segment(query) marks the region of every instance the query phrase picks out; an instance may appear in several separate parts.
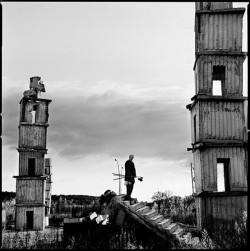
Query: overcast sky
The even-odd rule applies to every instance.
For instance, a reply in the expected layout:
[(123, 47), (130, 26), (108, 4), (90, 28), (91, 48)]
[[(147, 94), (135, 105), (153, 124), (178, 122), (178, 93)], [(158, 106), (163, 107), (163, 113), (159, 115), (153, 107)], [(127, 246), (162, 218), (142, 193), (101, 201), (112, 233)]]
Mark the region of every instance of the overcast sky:
[[(161, 2), (134, 3), (130, 2), (107, 3), (65, 2), (3, 2), (2, 87), (3, 97), (2, 178), (2, 190), (15, 191), (16, 180), (11, 176), (18, 174), (18, 153), (16, 149), (18, 144), (19, 104), (25, 90), (29, 90), (29, 77), (41, 76), (47, 92), (42, 94), (43, 98), (53, 99), (49, 109), (49, 124), (47, 138), (48, 157), (52, 158), (53, 185), (51, 194), (82, 194), (99, 196), (108, 189), (118, 192), (118, 181), (113, 181), (113, 172), (117, 172), (117, 159), (121, 169), (131, 153), (135, 155), (134, 161), (137, 174), (144, 177), (144, 182), (136, 181), (132, 197), (137, 197), (139, 201), (149, 200), (156, 191), (170, 190), (176, 195), (184, 196), (192, 194), (190, 167), (193, 155), (186, 150), (191, 144), (190, 114), (186, 107), (190, 102), (195, 90), (193, 67), (195, 59), (194, 48), (194, 25), (195, 3)], [(243, 50), (247, 51), (246, 12), (244, 18), (244, 33)], [(244, 95), (247, 95), (246, 59), (244, 66)], [(234, 7), (247, 7), (247, 2), (234, 3)], [(127, 191), (122, 183), (122, 192)]]

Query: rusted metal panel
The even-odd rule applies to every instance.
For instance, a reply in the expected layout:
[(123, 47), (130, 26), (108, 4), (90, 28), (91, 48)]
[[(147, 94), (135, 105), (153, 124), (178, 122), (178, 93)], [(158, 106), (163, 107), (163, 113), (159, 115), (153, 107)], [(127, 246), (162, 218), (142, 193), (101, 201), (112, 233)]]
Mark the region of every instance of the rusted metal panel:
[(16, 184), (17, 188), (16, 193), (16, 201), (17, 205), (19, 203), (45, 203), (45, 180), (41, 179), (17, 179), (17, 183)]
[(242, 12), (228, 13), (227, 12), (221, 13), (209, 12), (211, 13), (203, 13), (203, 15), (200, 15), (200, 32), (198, 38), (198, 51), (207, 50), (227, 50), (242, 51), (242, 22), (243, 14)]
[(52, 186), (51, 182), (46, 182), (46, 191), (51, 191)]
[(19, 127), (19, 148), (23, 148), (40, 149), (46, 149), (46, 145), (47, 127), (45, 126), (37, 126), (30, 124), (20, 124)]
[[(210, 100), (212, 101), (200, 101), (199, 107), (197, 104), (196, 104), (191, 113), (193, 118), (197, 113), (198, 106), (199, 108), (201, 116), (197, 116), (198, 121), (199, 125), (197, 130), (201, 133), (196, 134), (200, 137), (196, 141), (212, 139), (221, 140), (243, 140), (243, 135), (245, 120), (244, 113), (244, 109), (243, 102), (239, 101), (233, 101), (235, 102), (227, 101), (223, 101), (225, 102)], [(194, 138), (192, 135), (192, 143), (194, 143)], [(191, 126), (192, 130), (194, 130), (194, 126)]]
[(204, 197), (196, 197), (196, 203), (198, 216), (198, 220), (197, 225), (200, 229), (204, 227), (209, 224), (213, 223), (214, 226), (219, 223), (226, 223), (238, 219), (241, 214), (245, 211), (247, 211), (247, 195), (236, 195), (228, 193), (229, 194), (222, 194), (222, 193), (215, 196), (211, 195)]
[(203, 188), (202, 183), (203, 179), (202, 175), (203, 171), (201, 170), (202, 168), (200, 156), (200, 151), (198, 150), (194, 152), (193, 157), (194, 165), (196, 168), (194, 169), (195, 177), (195, 189), (196, 193), (200, 193), (202, 190), (202, 186)]
[(22, 151), (20, 152), (19, 153), (19, 175), (22, 176), (27, 176), (28, 174), (28, 164), (29, 158), (35, 158), (35, 175), (43, 175), (44, 173), (44, 152), (40, 151), (25, 151), (27, 152)]
[[(200, 117), (199, 110), (199, 104), (196, 104), (193, 108), (191, 112), (191, 137), (192, 143), (195, 143), (199, 138), (200, 131), (199, 130), (199, 115)], [(194, 125), (194, 119), (196, 115), (196, 125)], [(196, 139), (195, 141), (195, 137), (196, 135)]]
[(27, 225), (27, 221), (26, 212), (29, 211), (33, 211), (34, 213), (34, 230), (44, 230), (45, 228), (45, 222), (44, 218), (45, 212), (45, 208), (44, 206), (34, 207), (29, 207), (17, 206), (16, 209), (16, 230), (17, 230), (21, 231), (26, 229)]
[(195, 2), (195, 9), (196, 11), (207, 10), (214, 10), (225, 9), (232, 8), (233, 6), (232, 2)]
[(225, 95), (236, 94), (243, 96), (243, 77), (242, 79), (244, 57), (240, 56), (232, 56), (224, 55), (220, 56), (216, 55), (201, 55), (197, 60), (195, 71), (196, 76), (197, 74), (196, 81), (196, 85), (197, 87), (196, 94), (205, 93), (212, 96), (213, 84), (213, 78), (212, 80), (213, 72), (213, 66), (225, 66), (225, 87), (224, 91)]
[(47, 167), (51, 167), (52, 164), (51, 159), (52, 158), (45, 158), (45, 166)]
[(32, 123), (32, 116), (31, 112), (34, 110), (36, 111), (35, 116), (35, 123), (47, 123), (49, 114), (48, 112), (48, 108), (50, 101), (44, 100), (30, 100), (22, 99), (20, 103), (20, 122), (23, 122)]
[(194, 162), (195, 180), (195, 184), (196, 192), (198, 193), (202, 191), (217, 191), (217, 158), (226, 158), (230, 159), (230, 180), (229, 182), (231, 191), (246, 191), (247, 187), (247, 178), (245, 165), (246, 157), (245, 151), (248, 151), (242, 147), (226, 147), (222, 148), (218, 147), (209, 147), (203, 150), (196, 150), (194, 154)]

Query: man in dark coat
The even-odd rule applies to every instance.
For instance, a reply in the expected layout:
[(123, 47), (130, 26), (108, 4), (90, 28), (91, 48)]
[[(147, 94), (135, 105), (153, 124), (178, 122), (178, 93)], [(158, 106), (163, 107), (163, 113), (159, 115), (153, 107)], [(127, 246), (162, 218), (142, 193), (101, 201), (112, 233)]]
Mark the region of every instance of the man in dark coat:
[(127, 188), (127, 194), (125, 198), (125, 200), (131, 200), (131, 196), (133, 189), (133, 188), (135, 181), (136, 173), (135, 166), (133, 162), (134, 155), (130, 155), (128, 160), (125, 163), (125, 184)]

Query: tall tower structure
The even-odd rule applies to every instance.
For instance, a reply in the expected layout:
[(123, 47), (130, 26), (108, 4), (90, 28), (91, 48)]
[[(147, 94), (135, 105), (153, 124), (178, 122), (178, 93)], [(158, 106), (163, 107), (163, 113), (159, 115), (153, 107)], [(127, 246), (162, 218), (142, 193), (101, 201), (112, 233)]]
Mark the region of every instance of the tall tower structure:
[(16, 230), (43, 230), (48, 223), (51, 193), (51, 162), (49, 158), (45, 158), (45, 154), (47, 154), (46, 143), (49, 113), (48, 112), (48, 108), (51, 100), (39, 98), (40, 92), (45, 92), (45, 89), (40, 77), (35, 77), (30, 78), (30, 90), (24, 92), (24, 96), (20, 102), (19, 138), (18, 147), (17, 149), (19, 153), (19, 175), (14, 177), (16, 180)]
[(244, 109), (244, 104), (248, 98), (243, 97), (243, 63), (246, 57), (246, 53), (242, 52), (242, 31), (244, 8), (233, 8), (232, 2), (196, 2), (195, 23), (195, 54), (196, 58), (194, 66), (195, 78), (195, 95), (191, 99), (192, 103), (186, 106), (190, 110), (191, 120), (191, 129), (192, 147), (187, 150), (192, 150), (193, 155), (195, 182), (195, 191), (197, 211), (197, 224), (198, 228), (209, 227), (228, 222), (240, 216), (242, 212), (247, 210), (247, 178), (248, 160), (246, 123)]

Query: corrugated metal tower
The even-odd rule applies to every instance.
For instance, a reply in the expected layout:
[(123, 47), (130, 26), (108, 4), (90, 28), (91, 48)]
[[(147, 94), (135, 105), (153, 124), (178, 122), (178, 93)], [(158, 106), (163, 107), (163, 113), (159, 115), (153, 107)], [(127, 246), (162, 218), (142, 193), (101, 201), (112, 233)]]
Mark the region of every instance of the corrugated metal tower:
[(195, 76), (195, 95), (192, 99), (192, 104), (187, 105), (191, 115), (191, 128), (192, 148), (188, 148), (193, 152), (194, 171), (195, 179), (195, 191), (197, 211), (197, 225), (199, 229), (210, 226), (216, 226), (216, 224), (227, 223), (240, 216), (242, 212), (247, 210), (247, 176), (248, 160), (246, 122), (244, 108), (247, 98), (243, 96), (243, 63), (246, 57), (246, 53), (242, 52), (242, 31), (244, 8), (233, 8), (232, 2), (200, 2), (196, 4), (195, 21), (195, 48), (196, 58), (194, 66)]
[(43, 230), (48, 223), (48, 219), (51, 200), (51, 162), (49, 158), (45, 158), (45, 154), (47, 154), (46, 143), (48, 120), (49, 115), (48, 108), (51, 100), (39, 98), (40, 92), (45, 92), (45, 89), (40, 77), (34, 77), (30, 78), (30, 90), (24, 92), (24, 96), (20, 102), (19, 138), (18, 148), (17, 149), (19, 153), (19, 176), (14, 176), (16, 179), (16, 230)]

